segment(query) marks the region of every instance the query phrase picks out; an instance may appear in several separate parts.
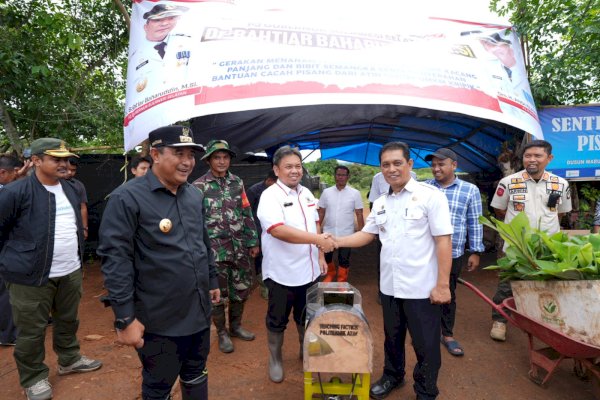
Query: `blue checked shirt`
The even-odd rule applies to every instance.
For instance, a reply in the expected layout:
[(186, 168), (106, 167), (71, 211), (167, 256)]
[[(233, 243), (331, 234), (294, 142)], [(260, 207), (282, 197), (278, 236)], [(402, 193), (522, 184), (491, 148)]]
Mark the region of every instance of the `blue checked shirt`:
[(457, 258), (464, 254), (467, 232), (469, 239), (469, 250), (472, 252), (482, 252), (486, 249), (483, 244), (483, 226), (479, 223), (478, 219), (482, 214), (482, 204), (479, 190), (475, 185), (456, 178), (448, 187), (442, 188), (433, 178), (425, 182), (440, 189), (447, 196), (454, 232), (452, 235), (452, 258)]

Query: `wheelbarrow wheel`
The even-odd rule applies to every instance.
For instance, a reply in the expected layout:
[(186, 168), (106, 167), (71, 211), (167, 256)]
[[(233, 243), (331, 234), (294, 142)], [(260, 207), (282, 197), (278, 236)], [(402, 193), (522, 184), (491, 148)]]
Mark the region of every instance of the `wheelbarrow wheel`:
[(573, 370), (576, 376), (583, 381), (589, 381), (591, 377), (590, 373), (586, 367), (580, 360), (574, 360), (574, 365)]

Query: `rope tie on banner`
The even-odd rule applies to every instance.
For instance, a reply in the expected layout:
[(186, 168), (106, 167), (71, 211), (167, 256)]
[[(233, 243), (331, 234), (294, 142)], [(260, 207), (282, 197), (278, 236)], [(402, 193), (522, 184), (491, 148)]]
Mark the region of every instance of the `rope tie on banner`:
[(128, 179), (127, 172), (127, 168), (129, 164), (128, 156), (127, 152), (124, 152), (123, 154), (125, 158), (124, 159), (124, 163), (122, 167), (120, 168), (120, 172), (123, 172), (124, 176), (124, 180), (123, 180), (122, 184), (126, 183)]

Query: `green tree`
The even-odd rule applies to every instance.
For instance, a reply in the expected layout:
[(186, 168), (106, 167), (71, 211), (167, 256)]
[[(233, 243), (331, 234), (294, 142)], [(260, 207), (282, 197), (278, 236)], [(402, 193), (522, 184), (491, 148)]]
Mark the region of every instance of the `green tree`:
[(19, 153), (35, 138), (49, 136), (65, 139), (71, 146), (103, 144), (120, 146), (122, 142), (122, 123), (125, 82), (122, 75), (127, 61), (127, 46), (128, 42), (127, 25), (121, 10), (122, 4), (115, 2), (87, 0), (9, 0), (0, 5), (0, 85), (0, 152), (11, 148)]
[(600, 101), (600, 0), (492, 0), (489, 8), (502, 16), (510, 16), (510, 20), (521, 36), (530, 57), (529, 76), (533, 94), (539, 105), (581, 104)]

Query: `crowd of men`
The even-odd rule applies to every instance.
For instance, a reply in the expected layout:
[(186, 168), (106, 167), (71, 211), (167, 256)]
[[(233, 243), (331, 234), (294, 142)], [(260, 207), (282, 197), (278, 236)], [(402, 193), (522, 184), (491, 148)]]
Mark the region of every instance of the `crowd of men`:
[[(302, 183), (303, 169), (300, 151), (285, 145), (273, 153), (273, 173), (246, 191), (242, 180), (230, 172), (231, 160), (237, 155), (225, 140), (211, 140), (204, 149), (187, 126), (168, 126), (149, 132), (150, 157), (134, 159), (130, 170), (135, 177), (110, 193), (101, 223), (97, 253), (101, 257), (104, 282), (115, 317), (114, 326), (119, 343), (135, 347), (142, 365), (142, 399), (168, 399), (178, 377), (183, 400), (208, 399), (208, 374), (206, 363), (209, 351), (211, 321), (216, 327), (220, 352), (234, 352), (234, 339), (252, 341), (257, 336), (242, 326), (244, 308), (258, 273), (265, 286), (269, 380), (277, 383), (285, 380), (282, 346), (291, 314), (300, 339), (299, 355), (302, 359), (307, 289), (318, 282), (348, 282), (351, 248), (379, 241), (379, 300), (384, 314), (384, 363), (381, 377), (371, 385), (370, 397), (381, 400), (405, 383), (405, 337), (409, 331), (417, 360), (413, 370), (413, 387), (418, 399), (435, 399), (438, 395), (437, 379), (441, 364), (441, 347), (456, 357), (466, 353), (454, 336), (456, 313), (456, 284), (462, 270), (477, 270), (483, 250), (482, 205), (478, 187), (457, 177), (459, 157), (451, 148), (439, 148), (427, 156), (434, 178), (422, 183), (414, 177), (410, 148), (400, 141), (384, 144), (379, 155), (381, 170), (373, 179), (370, 215), (364, 220), (361, 194), (349, 186), (350, 170), (342, 165), (334, 169), (335, 185), (324, 190), (319, 200)], [(53, 398), (45, 357), (44, 339), (50, 315), (53, 320), (53, 348), (58, 356), (58, 375), (97, 371), (103, 364), (81, 354), (77, 338), (79, 302), (81, 298), (83, 242), (87, 237), (87, 195), (81, 182), (73, 178), (79, 161), (62, 140), (42, 137), (31, 144), (31, 161), (22, 163), (12, 156), (0, 156), (0, 343), (13, 346), (20, 383), (28, 400), (43, 400)], [(559, 218), (572, 209), (568, 182), (545, 170), (553, 155), (550, 143), (536, 139), (522, 148), (523, 170), (500, 180), (491, 203), (498, 218), (508, 222), (519, 212), (525, 212), (534, 226), (552, 233), (560, 230)], [(192, 183), (187, 182), (200, 152), (209, 170)], [(506, 323), (494, 314), (491, 338), (505, 341)], [(493, 300), (498, 303), (511, 294), (509, 285), (502, 281)]]

